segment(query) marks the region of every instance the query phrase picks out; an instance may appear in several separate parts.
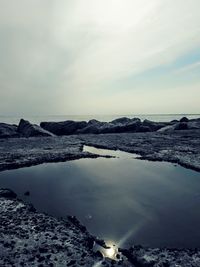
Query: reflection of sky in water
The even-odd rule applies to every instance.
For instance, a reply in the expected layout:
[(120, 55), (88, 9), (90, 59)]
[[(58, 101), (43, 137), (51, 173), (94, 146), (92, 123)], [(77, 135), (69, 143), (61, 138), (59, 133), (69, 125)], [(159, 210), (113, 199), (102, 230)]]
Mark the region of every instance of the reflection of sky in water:
[[(200, 246), (200, 234), (198, 228), (200, 224), (200, 213), (199, 209), (200, 199), (200, 177), (199, 173), (166, 163), (144, 161), (133, 159), (134, 155), (125, 154), (117, 151), (118, 158), (104, 159), (106, 158), (90, 159), (84, 159), (63, 163), (53, 163), (15, 170), (7, 171), (0, 173), (0, 187), (7, 187), (13, 189), (18, 193), (20, 198), (24, 198), (31, 201), (37, 209), (48, 212), (55, 215), (64, 217), (68, 214), (76, 215), (88, 228), (92, 233), (106, 240), (112, 240), (118, 246), (125, 244), (129, 245), (130, 243), (154, 246), (184, 246), (195, 247)], [(27, 198), (22, 194), (26, 191), (30, 191), (31, 195)]]

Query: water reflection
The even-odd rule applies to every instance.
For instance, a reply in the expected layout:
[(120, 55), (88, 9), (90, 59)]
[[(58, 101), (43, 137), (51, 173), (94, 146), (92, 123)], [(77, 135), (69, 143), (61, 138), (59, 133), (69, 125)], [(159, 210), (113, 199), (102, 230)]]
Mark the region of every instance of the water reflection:
[(84, 145), (83, 150), (83, 151), (88, 152), (95, 154), (107, 156), (114, 156), (112, 157), (127, 159), (139, 157), (138, 155), (122, 151), (118, 150), (115, 150), (101, 149), (90, 146), (88, 146)]
[[(200, 247), (200, 233), (198, 229), (200, 224), (200, 212), (199, 210), (200, 198), (198, 198), (200, 190), (200, 180), (199, 173), (179, 167), (175, 167), (171, 164), (159, 162), (150, 162), (138, 160), (133, 158), (132, 154), (124, 156), (123, 152), (117, 151), (119, 158), (110, 158), (84, 159), (70, 162), (45, 164), (28, 168), (1, 172), (0, 175), (0, 187), (7, 187), (12, 189), (18, 193), (19, 197), (27, 200), (33, 203), (38, 210), (44, 211), (56, 216), (76, 215), (88, 229), (92, 233), (108, 241), (112, 240), (116, 247), (128, 246), (133, 244), (142, 244), (148, 246), (195, 247)], [(25, 191), (30, 191), (30, 196), (24, 196)]]

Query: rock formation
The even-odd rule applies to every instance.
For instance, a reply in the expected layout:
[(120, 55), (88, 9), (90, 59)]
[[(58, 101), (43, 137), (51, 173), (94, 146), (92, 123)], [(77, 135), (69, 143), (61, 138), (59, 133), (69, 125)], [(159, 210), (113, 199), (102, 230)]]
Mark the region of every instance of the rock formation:
[(53, 134), (49, 132), (44, 129), (43, 129), (39, 126), (35, 124), (31, 124), (30, 122), (23, 119), (21, 119), (19, 124), (17, 130), (22, 136), (28, 137), (45, 136), (54, 136)]

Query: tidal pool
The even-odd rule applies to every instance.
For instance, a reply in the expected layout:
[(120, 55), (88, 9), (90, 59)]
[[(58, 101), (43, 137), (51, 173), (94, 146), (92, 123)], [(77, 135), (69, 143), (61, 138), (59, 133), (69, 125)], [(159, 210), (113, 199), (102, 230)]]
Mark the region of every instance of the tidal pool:
[[(141, 244), (146, 246), (161, 247), (180, 247), (189, 248), (200, 247), (200, 233), (199, 229), (200, 221), (200, 173), (172, 164), (160, 162), (152, 162), (135, 159), (135, 155), (119, 151), (111, 151), (85, 147), (85, 150), (95, 153), (117, 156), (114, 158), (83, 159), (61, 163), (54, 163), (44, 164), (32, 167), (6, 171), (0, 173), (0, 187), (9, 188), (15, 191), (19, 197), (31, 203), (39, 210), (61, 218), (67, 215), (75, 215), (88, 229), (92, 233), (112, 244), (116, 244), (117, 246), (126, 247), (133, 244)], [(30, 196), (24, 196), (25, 191), (30, 191)]]

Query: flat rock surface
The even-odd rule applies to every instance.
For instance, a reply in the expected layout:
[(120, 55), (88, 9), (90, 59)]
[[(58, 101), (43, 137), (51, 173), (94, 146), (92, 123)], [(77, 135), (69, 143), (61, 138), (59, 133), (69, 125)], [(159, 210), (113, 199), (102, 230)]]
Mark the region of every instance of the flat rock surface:
[(186, 249), (181, 250), (173, 249), (145, 248), (139, 246), (135, 246), (129, 249), (118, 249), (121, 253), (119, 260), (113, 260), (108, 258), (104, 258), (102, 254), (93, 250), (93, 246), (95, 238), (89, 234), (85, 227), (73, 220), (67, 219), (58, 219), (43, 213), (39, 213), (30, 205), (19, 200), (12, 194), (6, 197), (0, 195), (0, 266), (13, 267), (23, 266), (30, 267), (41, 267), (50, 266), (54, 267), (71, 266), (99, 267), (103, 266), (146, 267), (158, 267), (162, 266), (175, 267), (200, 267), (200, 250), (196, 249), (192, 250)]
[(131, 133), (109, 134), (102, 134), (98, 135), (92, 134), (79, 135), (56, 137), (43, 137), (0, 139), (0, 170), (16, 168), (34, 165), (49, 162), (56, 162), (82, 158), (87, 157), (98, 157), (96, 155), (82, 151), (84, 144), (107, 149), (120, 149), (120, 150), (132, 153), (136, 153), (141, 156), (141, 159), (144, 159), (156, 161), (163, 161), (176, 163), (188, 168), (198, 171), (200, 171), (200, 129), (195, 130), (179, 131), (175, 131), (171, 133), (150, 132), (146, 133)]
[(190, 130), (184, 131), (175, 131), (171, 133), (147, 132), (149, 133), (125, 133), (117, 134), (95, 135), (83, 135), (79, 137), (85, 144), (101, 148), (110, 149), (118, 149), (124, 151), (141, 155), (140, 159), (145, 159), (155, 161), (163, 161), (176, 163), (188, 168), (198, 171), (200, 171), (200, 130)]
[(91, 246), (91, 241), (92, 237), (86, 230), (82, 230), (68, 219), (58, 219), (35, 211), (33, 207), (15, 198), (6, 198), (0, 196), (0, 266), (11, 267), (28, 266), (26, 267), (35, 266), (40, 267), (53, 266), (57, 267), (66, 266), (83, 266), (87, 267), (92, 266), (112, 266), (123, 266), (131, 266), (126, 264), (126, 261), (116, 263), (110, 259), (105, 259), (95, 252)]
[(87, 157), (96, 157), (98, 156), (86, 152), (82, 152), (83, 143), (78, 138), (71, 136), (67, 137), (42, 137), (20, 138), (4, 139), (0, 139), (0, 170), (13, 169), (17, 168), (30, 166), (39, 164), (47, 162), (58, 162), (76, 159)]

